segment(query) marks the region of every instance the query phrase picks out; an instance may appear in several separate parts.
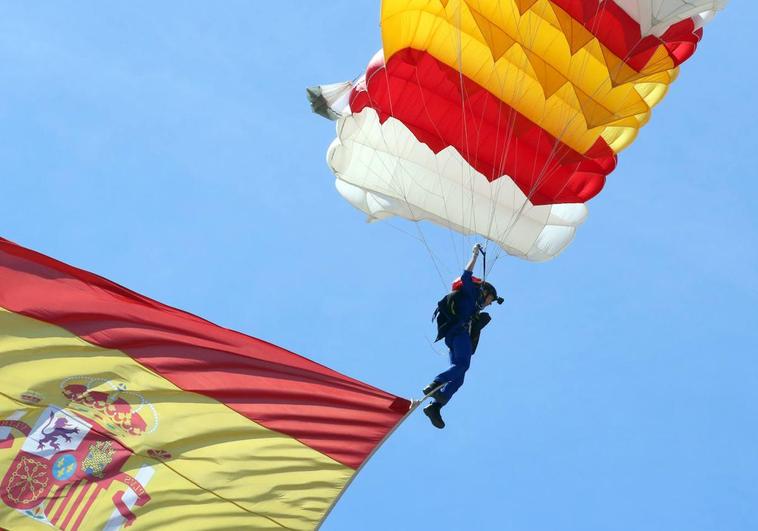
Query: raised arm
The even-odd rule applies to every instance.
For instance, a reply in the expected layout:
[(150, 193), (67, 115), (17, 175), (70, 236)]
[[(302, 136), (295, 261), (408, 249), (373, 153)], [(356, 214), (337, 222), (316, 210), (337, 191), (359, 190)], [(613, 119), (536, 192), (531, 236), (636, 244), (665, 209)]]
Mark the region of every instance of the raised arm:
[(478, 256), (480, 252), (481, 248), (479, 244), (475, 244), (472, 250), (472, 255), (467, 265), (466, 266), (465, 270), (469, 272), (473, 272)]

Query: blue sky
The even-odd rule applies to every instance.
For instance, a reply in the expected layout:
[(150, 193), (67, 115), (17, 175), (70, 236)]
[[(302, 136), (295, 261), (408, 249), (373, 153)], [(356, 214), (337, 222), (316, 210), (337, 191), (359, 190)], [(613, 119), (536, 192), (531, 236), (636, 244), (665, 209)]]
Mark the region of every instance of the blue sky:
[[(331, 2), (136, 2), (106, 5), (81, 2), (5, 3), (0, 9), (0, 172), (2, 183), (2, 236), (113, 280), (156, 299), (277, 344), (402, 396), (413, 397), (447, 363), (442, 348), (432, 349), (431, 309), (445, 290), (414, 226), (402, 221), (370, 225), (337, 194), (323, 155), (334, 134), (333, 124), (309, 113), (304, 87), (354, 78), (380, 46), (377, 2)], [(756, 213), (756, 60), (751, 48), (758, 6), (737, 0), (706, 29), (705, 40), (634, 145), (624, 152), (603, 193), (590, 203), (590, 217), (569, 249), (554, 261), (536, 265), (502, 257), (490, 277), (506, 298), (483, 337), (464, 387), (444, 413), (449, 427), (437, 432), (420, 413), (406, 422), (362, 472), (330, 517), (323, 530), (458, 529), (534, 531), (737, 531), (758, 529), (758, 435), (756, 405), (758, 401), (758, 217)], [(455, 276), (474, 240), (458, 237), (454, 247), (445, 231), (422, 224), (423, 234), (442, 258), (443, 274)]]

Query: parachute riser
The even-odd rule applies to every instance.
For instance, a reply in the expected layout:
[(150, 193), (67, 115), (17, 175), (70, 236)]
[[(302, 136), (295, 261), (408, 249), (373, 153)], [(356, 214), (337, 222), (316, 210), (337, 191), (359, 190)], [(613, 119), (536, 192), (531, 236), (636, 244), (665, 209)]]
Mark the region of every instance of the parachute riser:
[(482, 255), (482, 281), (486, 280), (487, 271), (486, 268), (486, 252), (482, 246), (481, 244), (477, 244), (479, 250)]

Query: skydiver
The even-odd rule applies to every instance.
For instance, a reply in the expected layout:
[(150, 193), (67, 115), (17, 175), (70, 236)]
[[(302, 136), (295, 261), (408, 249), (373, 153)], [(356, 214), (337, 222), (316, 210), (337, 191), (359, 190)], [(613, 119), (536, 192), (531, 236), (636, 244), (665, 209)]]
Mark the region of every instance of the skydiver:
[(488, 313), (480, 311), (494, 302), (502, 305), (503, 299), (497, 295), (496, 287), (485, 281), (476, 281), (473, 277), (473, 270), (482, 247), (478, 244), (472, 248), (472, 255), (460, 279), (460, 286), (440, 300), (434, 314), (438, 329), (437, 341), (444, 338), (446, 345), (449, 349), (450, 367), (438, 375), (423, 390), (424, 395), (432, 397), (433, 401), (422, 409), (435, 427), (441, 429), (445, 426), (440, 410), (463, 384), (465, 374), (470, 365), (471, 358), (477, 346), (480, 332), (491, 319)]

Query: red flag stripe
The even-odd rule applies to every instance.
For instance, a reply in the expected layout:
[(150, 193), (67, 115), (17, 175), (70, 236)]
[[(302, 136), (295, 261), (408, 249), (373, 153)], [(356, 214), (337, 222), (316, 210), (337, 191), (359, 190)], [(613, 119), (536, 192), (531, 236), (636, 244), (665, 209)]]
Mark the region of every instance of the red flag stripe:
[[(60, 500), (59, 504), (55, 513), (51, 518), (49, 516), (50, 522), (59, 527), (63, 526), (58, 524), (63, 516), (64, 511), (67, 507), (79, 482), (66, 484), (63, 488), (66, 493), (62, 500)], [(59, 497), (62, 492), (61, 490), (55, 498), (59, 498)]]
[(51, 513), (55, 505), (61, 498), (62, 493), (66, 486), (65, 483), (64, 485), (58, 486), (53, 495), (48, 497), (48, 501), (45, 507), (44, 511), (49, 520), (51, 518)]
[[(69, 507), (65, 518), (60, 526), (62, 529), (66, 529), (75, 514), (80, 507), (83, 500), (92, 485), (89, 481), (81, 480), (75, 486), (78, 496), (71, 506)], [(72, 489), (73, 494), (74, 489)]]
[(95, 484), (90, 484), (94, 487), (86, 503), (79, 513), (79, 514), (70, 531), (78, 531), (84, 519), (87, 515), (92, 506), (100, 494), (103, 490)]

